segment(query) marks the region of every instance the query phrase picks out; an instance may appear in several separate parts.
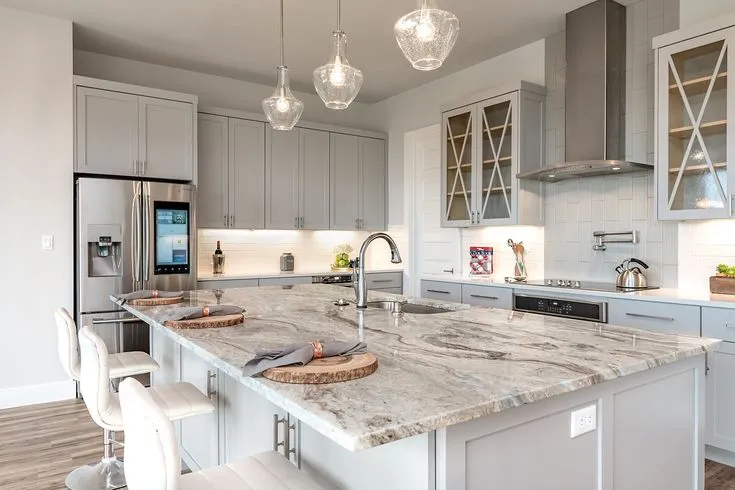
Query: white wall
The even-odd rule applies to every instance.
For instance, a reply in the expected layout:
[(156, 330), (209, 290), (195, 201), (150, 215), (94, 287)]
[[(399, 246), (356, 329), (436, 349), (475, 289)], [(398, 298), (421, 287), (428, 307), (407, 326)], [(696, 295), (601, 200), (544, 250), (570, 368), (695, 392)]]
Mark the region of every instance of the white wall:
[[(58, 360), (53, 312), (58, 306), (73, 307), (73, 180), (72, 23), (0, 7), (0, 107), (0, 229), (3, 235), (0, 241), (0, 270), (2, 274), (0, 309), (3, 313), (0, 348), (0, 408), (75, 396), (74, 386), (65, 375)], [(41, 252), (41, 234), (55, 236), (55, 250)]]
[[(272, 94), (276, 83), (276, 65), (273, 70), (273, 85), (264, 85), (201, 73), (88, 52), (76, 50), (74, 54), (74, 74), (162, 89), (199, 95), (199, 104), (262, 113), (261, 101)], [(332, 124), (364, 129), (373, 129), (369, 124), (367, 116), (368, 106), (364, 104), (354, 103), (347, 109), (340, 111), (327, 109), (319, 97), (315, 93), (304, 93), (294, 92), (296, 96), (304, 102), (305, 106), (302, 119), (306, 121)]]
[(544, 85), (544, 39), (472, 66), (460, 71), (371, 105), (371, 124), (378, 129), (389, 134), (389, 153), (388, 157), (389, 173), (389, 225), (404, 225), (404, 136), (406, 132), (441, 123), (440, 107), (466, 95), (521, 80)]
[(730, 13), (735, 11), (735, 1), (731, 0), (680, 0), (680, 17), (682, 26), (687, 26), (711, 19), (721, 14)]

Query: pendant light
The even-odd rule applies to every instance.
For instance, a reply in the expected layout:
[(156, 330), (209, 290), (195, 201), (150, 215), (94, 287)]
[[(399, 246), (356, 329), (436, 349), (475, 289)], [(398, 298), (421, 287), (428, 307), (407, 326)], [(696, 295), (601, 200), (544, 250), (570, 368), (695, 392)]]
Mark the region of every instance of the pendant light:
[(363, 84), (363, 74), (360, 70), (350, 65), (346, 56), (346, 48), (347, 40), (346, 35), (341, 29), (341, 0), (337, 0), (337, 30), (333, 32), (334, 42), (334, 50), (329, 62), (315, 69), (313, 73), (313, 82), (318, 94), (328, 108), (338, 110), (346, 109), (355, 98)]
[(399, 46), (405, 56), (415, 69), (424, 71), (433, 70), (441, 67), (456, 42), (459, 29), (459, 21), (455, 15), (447, 11), (429, 7), (428, 0), (422, 0), (420, 8), (401, 17), (394, 26), (394, 32)]
[(290, 89), (288, 70), (284, 63), (284, 13), (283, 0), (280, 0), (280, 64), (277, 69), (278, 75), (276, 88), (272, 96), (263, 99), (262, 104), (263, 110), (271, 126), (274, 130), (291, 130), (299, 120), (303, 112), (304, 104), (293, 95)]

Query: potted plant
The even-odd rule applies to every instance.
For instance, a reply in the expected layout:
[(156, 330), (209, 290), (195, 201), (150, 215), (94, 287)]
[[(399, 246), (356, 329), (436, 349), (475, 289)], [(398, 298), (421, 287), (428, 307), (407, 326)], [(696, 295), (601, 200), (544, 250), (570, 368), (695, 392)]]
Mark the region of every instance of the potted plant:
[(735, 266), (729, 266), (725, 264), (719, 264), (716, 269), (716, 275), (710, 277), (710, 289), (711, 293), (726, 294), (735, 294)]

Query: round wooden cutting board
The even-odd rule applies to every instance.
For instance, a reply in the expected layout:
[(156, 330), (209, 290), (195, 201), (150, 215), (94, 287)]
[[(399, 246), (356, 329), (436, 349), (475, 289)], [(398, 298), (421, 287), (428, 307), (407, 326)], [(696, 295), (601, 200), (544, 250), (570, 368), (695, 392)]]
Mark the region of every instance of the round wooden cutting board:
[(178, 297), (162, 298), (134, 299), (128, 300), (127, 303), (134, 306), (157, 306), (170, 305), (179, 303), (183, 301), (183, 296), (176, 296)]
[(268, 369), (261, 374), (265, 378), (280, 382), (296, 384), (320, 384), (347, 381), (362, 378), (375, 372), (378, 366), (377, 358), (371, 353), (348, 356), (338, 356), (313, 360), (304, 366), (287, 366)]
[(241, 313), (232, 315), (212, 316), (189, 320), (168, 320), (164, 322), (164, 325), (171, 328), (186, 329), (194, 329), (217, 328), (233, 326), (241, 324), (244, 322), (244, 315)]

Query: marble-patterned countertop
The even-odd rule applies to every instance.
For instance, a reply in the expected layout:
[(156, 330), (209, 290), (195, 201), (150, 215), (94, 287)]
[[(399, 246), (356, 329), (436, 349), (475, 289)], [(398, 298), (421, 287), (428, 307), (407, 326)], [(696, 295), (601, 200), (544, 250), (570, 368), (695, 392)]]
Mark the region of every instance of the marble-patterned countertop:
[[(338, 307), (332, 303), (346, 292), (338, 286), (304, 285), (289, 288), (277, 287), (225, 289), (219, 303), (239, 305), (247, 309), (245, 324), (228, 328), (197, 330), (172, 330), (159, 323), (166, 311), (181, 305), (157, 307), (135, 307), (125, 304), (124, 308), (305, 423), (350, 451), (369, 448), (584, 388), (591, 385), (705, 353), (720, 344), (716, 340), (657, 333), (621, 327), (501, 310), (470, 308), (466, 305), (446, 304), (455, 311), (431, 315), (405, 314), (400, 318), (380, 309), (358, 311), (354, 306)], [(297, 341), (363, 339), (380, 362), (376, 373), (360, 380), (324, 385), (289, 385), (264, 379), (242, 377), (241, 368), (258, 350), (274, 348)], [(185, 305), (210, 305), (218, 302), (210, 290), (188, 292)], [(370, 300), (396, 296), (370, 291)], [(409, 300), (416, 303), (442, 305), (434, 300)]]
[[(271, 270), (244, 272), (227, 273), (222, 275), (215, 275), (211, 272), (199, 272), (197, 275), (197, 281), (218, 281), (273, 278), (292, 277), (319, 276), (325, 276), (337, 274), (344, 274), (344, 272), (336, 272), (326, 269), (302, 269), (291, 272), (283, 272)], [(367, 270), (367, 274), (378, 273), (402, 273), (404, 269), (379, 269), (375, 270)]]
[(705, 291), (668, 288), (623, 292), (607, 292), (583, 290), (578, 289), (527, 285), (523, 283), (506, 283), (503, 278), (495, 278), (491, 276), (470, 276), (453, 274), (427, 274), (420, 277), (423, 280), (467, 284), (482, 285), (515, 289), (520, 290), (542, 292), (546, 294), (570, 295), (569, 294), (629, 300), (634, 300), (680, 304), (699, 306), (735, 309), (735, 295), (715, 294)]

